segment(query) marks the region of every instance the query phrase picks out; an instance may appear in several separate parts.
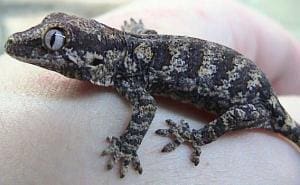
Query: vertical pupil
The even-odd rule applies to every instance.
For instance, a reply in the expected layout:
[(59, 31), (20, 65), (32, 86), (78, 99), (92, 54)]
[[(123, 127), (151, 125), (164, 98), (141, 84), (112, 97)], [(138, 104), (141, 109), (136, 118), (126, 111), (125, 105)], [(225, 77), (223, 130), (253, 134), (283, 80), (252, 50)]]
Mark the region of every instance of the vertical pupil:
[(52, 49), (55, 42), (56, 32), (56, 31), (52, 34), (50, 41), (50, 45)]

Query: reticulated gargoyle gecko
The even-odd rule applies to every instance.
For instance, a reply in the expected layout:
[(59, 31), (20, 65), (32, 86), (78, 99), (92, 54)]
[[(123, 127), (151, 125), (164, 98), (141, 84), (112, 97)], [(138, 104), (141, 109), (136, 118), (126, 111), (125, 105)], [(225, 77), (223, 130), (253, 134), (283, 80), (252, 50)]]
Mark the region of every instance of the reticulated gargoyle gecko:
[(111, 169), (114, 163), (120, 161), (120, 176), (124, 177), (130, 163), (141, 175), (142, 169), (137, 151), (154, 117), (157, 106), (153, 96), (166, 96), (176, 100), (190, 103), (215, 114), (217, 118), (200, 129), (191, 129), (186, 121), (182, 121), (178, 124), (169, 119), (165, 121), (170, 129), (160, 129), (155, 132), (159, 135), (172, 137), (173, 141), (162, 148), (162, 152), (170, 152), (183, 143), (190, 143), (192, 150), (191, 161), (198, 166), (202, 146), (210, 143), (226, 133), (231, 131), (254, 128), (263, 128), (283, 135), (300, 147), (300, 127), (288, 114), (281, 105), (265, 75), (253, 62), (234, 50), (213, 42), (185, 36), (159, 35), (153, 30), (145, 29), (143, 23), (132, 20), (128, 23), (126, 21), (121, 30), (114, 29), (91, 19), (86, 19), (61, 13), (52, 13), (44, 18), (41, 23), (23, 32), (16, 33), (9, 37), (5, 47), (7, 53), (18, 60), (54, 71), (71, 78), (88, 81), (97, 85), (114, 87), (120, 95), (126, 98), (132, 106), (132, 115), (127, 128), (120, 137), (110, 137), (106, 139), (112, 144), (101, 154), (110, 156), (106, 168)]

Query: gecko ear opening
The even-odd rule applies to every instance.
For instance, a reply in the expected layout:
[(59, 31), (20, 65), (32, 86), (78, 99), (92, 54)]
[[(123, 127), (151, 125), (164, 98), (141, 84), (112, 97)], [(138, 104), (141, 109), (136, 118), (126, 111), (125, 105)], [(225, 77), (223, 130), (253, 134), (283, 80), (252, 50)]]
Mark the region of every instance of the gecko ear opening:
[(90, 65), (95, 66), (97, 66), (101, 64), (104, 64), (104, 61), (100, 59), (94, 58), (92, 62), (91, 61)]
[(65, 34), (63, 30), (59, 28), (51, 28), (53, 29), (49, 29), (45, 34), (43, 38), (44, 45), (46, 48), (46, 49), (54, 51), (61, 49), (65, 44), (65, 38), (66, 40)]

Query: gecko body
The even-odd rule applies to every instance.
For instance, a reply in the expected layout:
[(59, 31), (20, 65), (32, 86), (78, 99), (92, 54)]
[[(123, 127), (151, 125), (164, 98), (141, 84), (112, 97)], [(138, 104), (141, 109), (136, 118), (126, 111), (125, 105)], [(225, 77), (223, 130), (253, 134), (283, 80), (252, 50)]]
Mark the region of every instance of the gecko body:
[(190, 143), (192, 148), (191, 161), (198, 166), (202, 146), (212, 142), (228, 132), (242, 129), (261, 128), (282, 134), (300, 147), (300, 127), (288, 114), (281, 105), (265, 75), (254, 63), (239, 53), (229, 48), (213, 42), (185, 36), (159, 35), (153, 30), (144, 29), (143, 24), (132, 20), (124, 25), (122, 31), (109, 27), (94, 20), (81, 18), (61, 13), (51, 13), (41, 23), (23, 32), (16, 33), (9, 37), (5, 47), (8, 54), (24, 62), (39, 66), (59, 73), (68, 77), (87, 81), (102, 86), (113, 86), (119, 94), (127, 99), (132, 106), (132, 115), (127, 128), (120, 137), (108, 137), (108, 141), (112, 144), (101, 154), (110, 156), (106, 168), (111, 169), (116, 162), (121, 161), (120, 176), (124, 177), (130, 163), (141, 174), (142, 170), (137, 151), (154, 117), (157, 107), (154, 96), (166, 96), (179, 101), (190, 103), (215, 114), (217, 118), (198, 130), (191, 129), (188, 123), (183, 120), (178, 124), (171, 120), (165, 120), (170, 128), (157, 130), (156, 134), (173, 138), (172, 142), (163, 147), (162, 152), (170, 152), (183, 143)]

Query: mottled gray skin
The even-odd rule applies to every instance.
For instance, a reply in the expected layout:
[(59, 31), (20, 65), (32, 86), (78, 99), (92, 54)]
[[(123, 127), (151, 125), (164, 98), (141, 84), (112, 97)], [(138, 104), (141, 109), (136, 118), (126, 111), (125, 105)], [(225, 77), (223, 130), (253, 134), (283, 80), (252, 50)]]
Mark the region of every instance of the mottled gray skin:
[[(48, 16), (38, 25), (26, 31), (14, 34), (9, 38), (5, 47), (8, 54), (22, 61), (55, 71), (69, 77), (89, 81), (95, 84), (105, 86), (112, 86), (132, 104), (132, 116), (127, 128), (120, 137), (108, 137), (111, 146), (103, 151), (103, 155), (111, 155), (107, 165), (108, 169), (112, 168), (114, 163), (121, 161), (120, 176), (124, 177), (130, 163), (141, 174), (142, 170), (138, 157), (137, 150), (152, 121), (157, 107), (153, 95), (166, 96), (180, 101), (187, 102), (216, 114), (217, 118), (199, 130), (190, 129), (188, 123), (181, 121), (179, 125), (171, 120), (166, 121), (170, 128), (157, 130), (157, 134), (164, 136), (171, 136), (174, 140), (163, 148), (162, 152), (170, 152), (182, 143), (187, 142), (191, 144), (193, 151), (190, 160), (198, 166), (201, 146), (210, 143), (229, 131), (251, 128), (263, 128), (280, 133), (300, 147), (300, 127), (293, 121), (280, 104), (264, 74), (259, 70), (255, 64), (234, 50), (212, 42), (184, 36), (158, 35), (155, 31), (144, 29), (142, 22), (136, 22), (132, 19), (130, 23), (125, 22), (122, 31), (114, 29), (90, 19), (85, 19), (60, 13), (53, 13)], [(60, 49), (53, 51), (46, 47), (44, 35), (52, 28), (60, 29), (64, 34), (65, 41)], [(51, 36), (52, 45), (55, 41), (55, 36)]]

